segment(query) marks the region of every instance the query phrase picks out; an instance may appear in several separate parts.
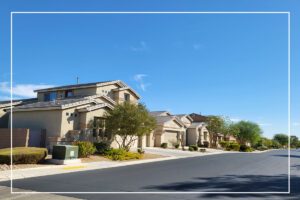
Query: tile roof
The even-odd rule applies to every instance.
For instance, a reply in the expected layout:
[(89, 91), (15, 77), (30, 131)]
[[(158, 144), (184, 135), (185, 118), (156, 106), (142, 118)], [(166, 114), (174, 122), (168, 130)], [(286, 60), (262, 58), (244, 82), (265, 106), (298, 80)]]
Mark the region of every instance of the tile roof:
[(207, 117), (200, 114), (192, 113), (189, 115), (193, 120), (195, 122), (206, 122), (208, 118)]
[(206, 124), (202, 122), (194, 122), (187, 128), (197, 128), (201, 126), (201, 127)]
[[(37, 102), (37, 98), (31, 98), (27, 99), (21, 99), (13, 100), (12, 103), (13, 106), (27, 104)], [(0, 108), (10, 107), (11, 105), (10, 99), (9, 101), (0, 101)]]
[(118, 83), (122, 83), (126, 88), (126, 85), (122, 82), (119, 80), (115, 80), (111, 81), (107, 81), (97, 82), (88, 83), (78, 84), (66, 85), (57, 87), (47, 88), (36, 90), (34, 92), (51, 91), (58, 90), (62, 90), (75, 88), (86, 87), (95, 86), (103, 84), (109, 84)]
[(170, 113), (167, 111), (151, 111), (150, 114), (152, 116), (157, 117), (155, 116), (160, 116), (165, 113)]
[(180, 125), (184, 126), (184, 125), (177, 117), (173, 116), (154, 116), (157, 122), (157, 124), (160, 124), (161, 125), (169, 121), (173, 120), (177, 121)]
[(82, 98), (75, 98), (65, 99), (50, 101), (37, 102), (29, 104), (27, 104), (15, 107), (15, 110), (23, 109), (40, 108), (47, 108), (54, 107), (61, 108), (65, 105), (70, 105), (68, 104), (76, 103), (84, 101), (86, 102), (90, 101), (89, 99), (80, 97)]

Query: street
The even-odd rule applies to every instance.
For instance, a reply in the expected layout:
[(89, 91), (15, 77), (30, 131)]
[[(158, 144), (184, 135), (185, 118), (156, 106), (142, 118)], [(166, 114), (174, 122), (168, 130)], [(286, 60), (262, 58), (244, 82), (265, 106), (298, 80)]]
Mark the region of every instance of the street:
[[(288, 192), (288, 158), (286, 150), (275, 150), (262, 153), (240, 153), (220, 154), (201, 157), (194, 157), (128, 166), (112, 168), (47, 176), (25, 179), (21, 179), (13, 181), (14, 190), (21, 189), (44, 192), (152, 192), (258, 192)], [(173, 194), (150, 194), (146, 195), (136, 194), (58, 194), (66, 197), (70, 197), (86, 199), (98, 199), (102, 197), (104, 199), (140, 199), (143, 195), (143, 199), (172, 199), (176, 198), (183, 199), (189, 199), (208, 198), (212, 197), (221, 199), (238, 197), (257, 198), (283, 199), (281, 198), (295, 199), (299, 199), (300, 165), (300, 151), (293, 150), (291, 156), (291, 186), (293, 195), (253, 194)], [(2, 182), (0, 186), (9, 186), (10, 182)]]

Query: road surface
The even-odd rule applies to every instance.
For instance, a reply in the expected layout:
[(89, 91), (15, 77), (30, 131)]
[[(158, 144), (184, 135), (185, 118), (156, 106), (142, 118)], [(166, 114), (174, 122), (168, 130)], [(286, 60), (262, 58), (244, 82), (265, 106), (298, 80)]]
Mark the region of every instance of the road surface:
[[(116, 192), (130, 192), (134, 191), (143, 192), (288, 192), (288, 158), (286, 150), (276, 150), (262, 153), (242, 153), (222, 154), (199, 157), (186, 158), (150, 163), (106, 169), (63, 174), (26, 179), (22, 179), (13, 181), (13, 185), (16, 190), (23, 189), (32, 191), (53, 192), (99, 192), (103, 191)], [(152, 199), (197, 199), (201, 198), (214, 199), (230, 199), (234, 198), (259, 199), (300, 199), (300, 175), (299, 171), (300, 167), (300, 150), (292, 152), (291, 160), (292, 184), (292, 195), (277, 195), (269, 194), (265, 195), (257, 194), (184, 194), (148, 194), (148, 195), (136, 194), (58, 194), (64, 197), (70, 197), (84, 199)], [(9, 182), (0, 183), (3, 186), (9, 186)]]

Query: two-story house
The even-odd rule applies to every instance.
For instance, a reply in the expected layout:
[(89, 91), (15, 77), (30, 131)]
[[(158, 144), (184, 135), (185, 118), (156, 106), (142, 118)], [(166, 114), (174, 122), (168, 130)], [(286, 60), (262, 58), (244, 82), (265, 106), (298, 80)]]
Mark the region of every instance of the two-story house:
[(13, 109), (13, 128), (42, 129), (46, 131), (47, 143), (55, 143), (66, 137), (66, 134), (83, 130), (87, 128), (91, 120), (97, 119), (101, 119), (106, 111), (113, 108), (116, 104), (126, 101), (137, 103), (140, 97), (135, 91), (119, 80), (111, 81), (89, 83), (83, 84), (69, 85), (44, 89), (36, 90), (37, 94), (37, 102), (25, 104), (20, 106), (15, 106)]

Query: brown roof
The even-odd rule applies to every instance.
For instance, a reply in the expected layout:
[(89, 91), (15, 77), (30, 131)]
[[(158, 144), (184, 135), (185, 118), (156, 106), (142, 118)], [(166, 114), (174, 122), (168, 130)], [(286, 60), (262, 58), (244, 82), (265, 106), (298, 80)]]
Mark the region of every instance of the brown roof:
[(190, 116), (193, 120), (193, 122), (207, 122), (208, 118), (207, 116), (204, 116), (200, 114), (192, 113), (191, 112)]

